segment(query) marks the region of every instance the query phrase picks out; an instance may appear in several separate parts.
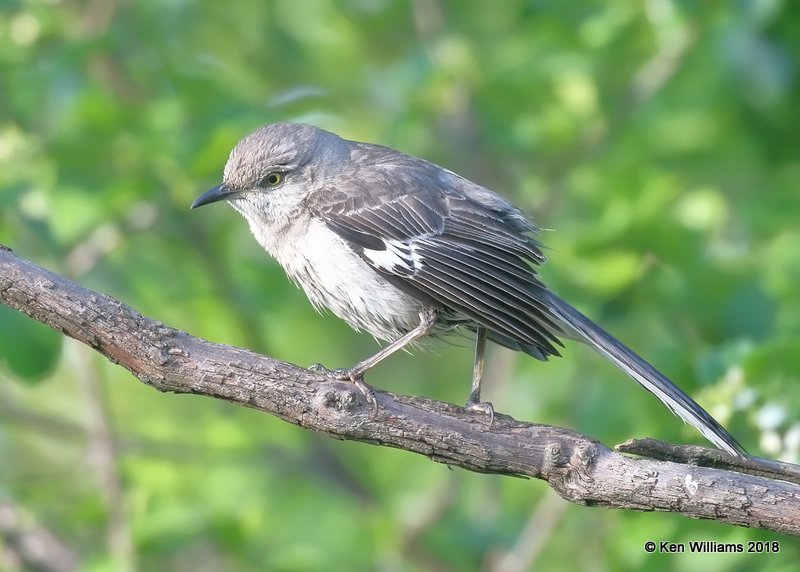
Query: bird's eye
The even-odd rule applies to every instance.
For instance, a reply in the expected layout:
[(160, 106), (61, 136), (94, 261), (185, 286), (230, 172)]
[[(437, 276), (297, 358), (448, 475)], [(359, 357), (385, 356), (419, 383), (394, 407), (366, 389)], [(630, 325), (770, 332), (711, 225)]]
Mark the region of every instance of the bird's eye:
[(276, 171), (274, 171), (269, 173), (261, 179), (260, 184), (264, 186), (274, 187), (279, 185), (283, 180), (283, 173)]

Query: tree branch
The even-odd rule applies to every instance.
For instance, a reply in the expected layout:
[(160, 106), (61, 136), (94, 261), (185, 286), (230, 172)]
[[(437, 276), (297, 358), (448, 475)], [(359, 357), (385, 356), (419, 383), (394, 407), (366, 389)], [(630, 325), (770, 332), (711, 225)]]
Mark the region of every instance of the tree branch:
[(38, 572), (72, 572), (78, 569), (79, 559), (76, 553), (51, 532), (37, 524), (27, 512), (7, 499), (2, 499), (0, 503), (0, 566), (4, 570), (26, 570)]
[[(691, 517), (800, 535), (800, 484), (710, 467), (631, 457), (614, 452), (595, 440), (566, 429), (521, 422), (500, 414), (490, 426), (483, 416), (446, 403), (376, 390), (377, 412), (352, 383), (332, 380), (320, 374), (236, 347), (212, 343), (146, 318), (114, 299), (89, 290), (69, 280), (14, 255), (10, 250), (0, 245), (0, 300), (34, 319), (84, 343), (133, 373), (138, 379), (160, 391), (206, 395), (270, 413), (286, 421), (340, 439), (352, 440), (398, 448), (427, 456), (432, 460), (472, 471), (543, 479), (566, 500), (585, 505), (675, 512)], [(738, 471), (748, 471), (724, 452), (698, 447), (690, 460), (673, 453), (672, 458), (708, 463), (724, 462)]]

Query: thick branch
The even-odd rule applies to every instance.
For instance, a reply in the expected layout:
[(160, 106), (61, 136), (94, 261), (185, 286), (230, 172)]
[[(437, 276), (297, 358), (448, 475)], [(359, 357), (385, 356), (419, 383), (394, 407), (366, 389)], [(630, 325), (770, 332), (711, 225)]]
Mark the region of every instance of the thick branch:
[(15, 256), (9, 249), (0, 248), (0, 301), (53, 328), (88, 345), (133, 373), (139, 380), (161, 391), (207, 395), (267, 412), (289, 422), (338, 438), (394, 447), (422, 454), (436, 461), (474, 471), (545, 479), (561, 497), (579, 504), (620, 508), (677, 512), (688, 516), (800, 535), (800, 485), (759, 476), (693, 465), (629, 457), (612, 451), (596, 441), (566, 429), (526, 423), (498, 414), (490, 427), (484, 416), (455, 406), (419, 397), (402, 396), (376, 390), (377, 412), (352, 383), (334, 381), (319, 374), (239, 348), (211, 343), (147, 318), (110, 297), (99, 294)]

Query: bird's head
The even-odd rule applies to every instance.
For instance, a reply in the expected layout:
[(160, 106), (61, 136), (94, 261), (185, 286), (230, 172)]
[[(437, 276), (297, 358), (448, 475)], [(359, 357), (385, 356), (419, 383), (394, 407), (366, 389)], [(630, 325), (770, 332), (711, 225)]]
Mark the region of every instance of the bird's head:
[(342, 163), (336, 157), (347, 151), (347, 142), (330, 132), (302, 123), (283, 122), (268, 125), (259, 129), (240, 140), (231, 153), (224, 170), (223, 182), (198, 197), (191, 205), (192, 209), (219, 201), (226, 201), (252, 222), (256, 219), (274, 219), (297, 206), (307, 192), (310, 184), (329, 173)]

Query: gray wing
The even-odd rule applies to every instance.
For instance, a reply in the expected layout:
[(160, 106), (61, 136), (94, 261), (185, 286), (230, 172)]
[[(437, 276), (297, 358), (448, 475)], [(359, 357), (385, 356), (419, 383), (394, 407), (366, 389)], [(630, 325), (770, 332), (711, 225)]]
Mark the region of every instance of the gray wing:
[[(513, 349), (522, 350), (540, 359), (559, 354), (555, 345), (562, 345), (556, 336), (563, 332), (549, 311), (546, 290), (533, 268), (546, 259), (531, 235), (537, 228), (495, 194), (485, 195), (492, 203), (470, 197), (456, 189), (426, 188), (419, 193), (398, 191), (396, 187), (365, 188), (357, 184), (346, 193), (335, 189), (321, 189), (308, 196), (307, 207), (333, 231), (346, 240), (368, 265), (405, 291), (445, 309), (459, 321), (473, 322), (487, 328), (491, 339)], [(412, 187), (420, 181), (401, 181)], [(490, 193), (484, 189), (476, 188), (482, 193)]]

